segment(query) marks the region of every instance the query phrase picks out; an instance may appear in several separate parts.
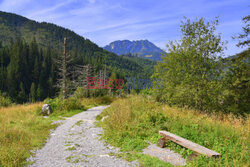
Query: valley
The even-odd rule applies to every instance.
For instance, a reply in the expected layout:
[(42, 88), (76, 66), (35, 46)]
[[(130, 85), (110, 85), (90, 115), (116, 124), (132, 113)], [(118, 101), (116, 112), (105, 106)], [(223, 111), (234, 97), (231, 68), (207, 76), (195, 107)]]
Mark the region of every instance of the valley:
[[(95, 19), (86, 21), (82, 19), (77, 20), (77, 24), (71, 21), (73, 27), (81, 27), (79, 33), (59, 25), (42, 21), (36, 21), (20, 15), (8, 12), (0, 11), (0, 167), (25, 166), (36, 167), (59, 166), (108, 166), (132, 166), (155, 167), (182, 166), (198, 167), (203, 166), (218, 166), (235, 167), (249, 166), (249, 147), (250, 70), (249, 27), (250, 15), (245, 16), (242, 20), (244, 26), (240, 35), (233, 38), (238, 40), (236, 46), (244, 49), (225, 56), (226, 44), (224, 34), (228, 34), (229, 29), (219, 33), (227, 24), (223, 24), (219, 27), (219, 17), (195, 17), (184, 17), (174, 29), (179, 31), (179, 38), (175, 37), (166, 44), (166, 50), (149, 41), (157, 41), (157, 45), (165, 38), (159, 26), (164, 25), (169, 16), (149, 19), (147, 24), (143, 20), (137, 21), (140, 15), (133, 16), (133, 22), (129, 24), (111, 24), (112, 19), (105, 19), (105, 26), (101, 27), (99, 20), (103, 18), (104, 14)], [(78, 5), (66, 6), (72, 8), (64, 19), (73, 19), (77, 15), (91, 15), (102, 11), (100, 5), (96, 11), (97, 1), (88, 1), (88, 10), (73, 11)], [(68, 1), (39, 13), (45, 13), (59, 9), (68, 3), (75, 3), (81, 5), (78, 1)], [(119, 5), (112, 8), (104, 7), (108, 11), (126, 9), (128, 18), (132, 8), (123, 8)], [(100, 43), (111, 43), (102, 47), (84, 36), (91, 36)], [(147, 32), (153, 26), (152, 37), (147, 40), (141, 40), (150, 37)], [(91, 24), (97, 20), (98, 24), (91, 31)], [(170, 21), (165, 28), (170, 28), (175, 21)], [(84, 29), (84, 23), (90, 27)], [(132, 32), (131, 28), (135, 29), (136, 33)], [(233, 48), (232, 41), (229, 46)]]

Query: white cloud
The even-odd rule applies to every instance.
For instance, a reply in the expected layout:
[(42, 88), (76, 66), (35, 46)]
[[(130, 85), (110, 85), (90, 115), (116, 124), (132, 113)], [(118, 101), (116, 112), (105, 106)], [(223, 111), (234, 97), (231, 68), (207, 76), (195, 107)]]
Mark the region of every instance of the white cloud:
[[(41, 17), (39, 18), (45, 18), (46, 20), (46, 17), (53, 18), (57, 18), (57, 17), (63, 15), (56, 12), (55, 11), (60, 8), (67, 5), (68, 4), (69, 4), (75, 0), (68, 0), (60, 3), (58, 3), (53, 6), (46, 8), (34, 11), (31, 10), (27, 15), (27, 17), (35, 18), (39, 17), (37, 18)], [(55, 16), (56, 15), (58, 16), (56, 17), (51, 17), (51, 15)]]

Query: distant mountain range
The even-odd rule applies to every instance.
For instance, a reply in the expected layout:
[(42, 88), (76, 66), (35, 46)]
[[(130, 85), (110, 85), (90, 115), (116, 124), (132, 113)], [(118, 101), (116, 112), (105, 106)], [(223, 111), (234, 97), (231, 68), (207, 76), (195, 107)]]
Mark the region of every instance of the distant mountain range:
[(161, 61), (161, 55), (164, 51), (149, 41), (147, 40), (139, 40), (135, 41), (123, 40), (117, 40), (104, 47), (106, 50), (117, 54), (120, 55), (129, 55), (141, 57), (157, 61)]

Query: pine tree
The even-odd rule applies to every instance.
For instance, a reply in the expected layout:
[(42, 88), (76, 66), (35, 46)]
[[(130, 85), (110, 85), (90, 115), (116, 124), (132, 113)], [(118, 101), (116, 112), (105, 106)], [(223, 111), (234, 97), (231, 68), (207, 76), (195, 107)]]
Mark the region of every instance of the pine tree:
[(27, 99), (26, 94), (24, 87), (24, 85), (21, 81), (20, 88), (20, 90), (18, 94), (18, 101), (19, 103), (23, 103), (26, 102)]
[(36, 91), (36, 100), (39, 101), (42, 99), (43, 95), (43, 91), (39, 83), (37, 90)]
[(31, 84), (30, 93), (31, 102), (35, 102), (36, 100), (36, 92), (35, 83), (34, 82)]

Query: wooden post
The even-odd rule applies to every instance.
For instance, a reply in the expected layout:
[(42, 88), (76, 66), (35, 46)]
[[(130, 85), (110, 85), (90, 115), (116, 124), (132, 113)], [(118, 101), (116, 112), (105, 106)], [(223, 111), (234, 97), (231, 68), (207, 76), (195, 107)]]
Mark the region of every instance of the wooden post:
[(166, 139), (164, 137), (158, 140), (158, 144), (160, 148), (164, 148)]

